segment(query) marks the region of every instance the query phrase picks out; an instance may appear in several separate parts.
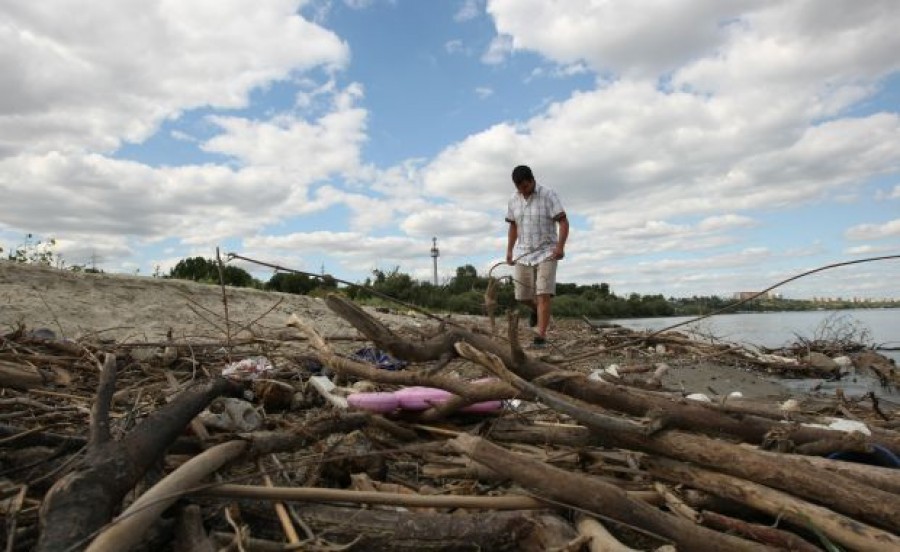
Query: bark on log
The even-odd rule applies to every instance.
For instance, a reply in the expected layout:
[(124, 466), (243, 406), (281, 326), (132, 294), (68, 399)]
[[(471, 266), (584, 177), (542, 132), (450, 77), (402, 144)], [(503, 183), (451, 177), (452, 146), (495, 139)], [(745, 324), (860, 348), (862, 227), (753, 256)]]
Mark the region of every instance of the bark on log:
[(197, 496), (260, 500), (275, 500), (287, 502), (305, 501), (316, 502), (334, 502), (390, 505), (414, 507), (461, 508), (519, 510), (530, 509), (542, 509), (547, 506), (544, 502), (530, 497), (517, 495), (495, 496), (427, 495), (358, 491), (339, 489), (303, 487), (266, 487), (232, 484), (220, 484), (191, 493)]
[[(513, 419), (498, 419), (491, 424), (491, 438), (498, 441), (527, 443), (538, 445), (560, 445), (578, 448), (589, 446), (596, 441), (587, 427), (574, 425), (558, 425), (552, 426), (527, 424)], [(900, 495), (900, 470), (810, 456), (789, 456), (800, 469), (810, 468), (827, 470), (872, 487)], [(757, 453), (770, 458), (776, 463), (785, 458), (784, 454), (757, 450)]]
[[(484, 365), (499, 377), (526, 393), (537, 396), (545, 403), (590, 428), (604, 445), (652, 453), (695, 463), (759, 483), (791, 492), (799, 496), (817, 501), (856, 518), (865, 519), (885, 528), (900, 530), (900, 496), (861, 484), (842, 476), (798, 462), (796, 456), (783, 455), (774, 460), (760, 451), (732, 444), (722, 440), (675, 430), (668, 430), (648, 435), (641, 425), (609, 416), (587, 406), (582, 406), (523, 380), (508, 370), (496, 356), (487, 355), (465, 343), (458, 343), (455, 348), (462, 354)], [(835, 488), (842, 489), (841, 493), (834, 493)]]
[(217, 445), (188, 461), (143, 494), (106, 529), (97, 536), (86, 549), (86, 552), (113, 552), (117, 550), (127, 550), (141, 541), (145, 530), (149, 528), (160, 514), (179, 498), (179, 491), (193, 487), (227, 462), (239, 456), (247, 450), (247, 443), (240, 441), (232, 441)]
[(615, 538), (599, 521), (587, 516), (579, 515), (576, 522), (576, 527), (581, 535), (586, 536), (591, 539), (588, 545), (590, 552), (641, 552), (636, 549), (626, 546)]
[(185, 507), (180, 510), (175, 529), (175, 538), (173, 544), (173, 552), (215, 552), (216, 549), (213, 541), (207, 534), (203, 524), (202, 514), (199, 506), (191, 504)]
[[(41, 533), (36, 550), (40, 552), (53, 552), (75, 546), (83, 546), (88, 537), (112, 518), (126, 493), (133, 488), (148, 468), (162, 457), (168, 445), (176, 439), (186, 425), (216, 397), (226, 393), (238, 393), (241, 387), (225, 379), (215, 379), (187, 390), (171, 402), (149, 416), (120, 442), (109, 441), (105, 412), (109, 404), (96, 403), (94, 411), (97, 418), (92, 421), (91, 442), (84, 457), (75, 470), (57, 481), (47, 494), (41, 506), (40, 521)], [(107, 355), (98, 390), (98, 399), (110, 400), (115, 383), (115, 355)]]
[(669, 515), (645, 503), (631, 499), (619, 488), (590, 477), (583, 476), (553, 467), (510, 452), (481, 438), (466, 435), (462, 435), (450, 442), (457, 450), (496, 470), (501, 470), (518, 483), (533, 490), (542, 497), (560, 503), (578, 507), (645, 530), (675, 542), (681, 550), (689, 551), (726, 550), (767, 550), (767, 547), (698, 526), (686, 520)]
[(796, 552), (822, 552), (820, 548), (792, 533), (769, 526), (751, 523), (739, 519), (726, 516), (710, 510), (700, 512), (700, 522), (707, 526), (725, 532), (741, 535), (756, 541), (769, 544), (780, 549)]
[(298, 514), (316, 534), (325, 535), (327, 539), (336, 545), (354, 542), (352, 549), (376, 552), (383, 551), (424, 551), (467, 552), (477, 550), (517, 551), (529, 549), (526, 543), (547, 524), (541, 518), (546, 515), (533, 511), (519, 511), (443, 514), (380, 510), (364, 510), (353, 508), (322, 505), (309, 505), (297, 509)]
[(49, 384), (58, 384), (63, 385), (67, 383), (65, 373), (60, 370), (44, 370), (17, 363), (0, 360), (0, 387), (6, 387), (23, 390), (26, 390), (37, 387), (43, 387)]
[(869, 551), (900, 550), (900, 537), (841, 515), (822, 507), (798, 499), (785, 493), (730, 476), (663, 459), (645, 458), (642, 463), (653, 475), (696, 488), (749, 505), (759, 510), (777, 517), (781, 517), (801, 527), (816, 527), (831, 539), (854, 550)]

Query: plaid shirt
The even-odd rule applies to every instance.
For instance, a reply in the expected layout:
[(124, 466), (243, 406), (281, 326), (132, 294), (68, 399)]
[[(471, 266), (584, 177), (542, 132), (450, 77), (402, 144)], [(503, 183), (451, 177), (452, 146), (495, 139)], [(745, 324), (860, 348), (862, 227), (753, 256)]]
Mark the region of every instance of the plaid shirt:
[(517, 191), (509, 198), (506, 222), (515, 223), (517, 228), (517, 238), (514, 250), (514, 257), (521, 263), (529, 265), (536, 265), (550, 258), (558, 240), (556, 224), (556, 219), (565, 212), (556, 193), (552, 190), (535, 184), (535, 189), (529, 198), (525, 199), (523, 195)]

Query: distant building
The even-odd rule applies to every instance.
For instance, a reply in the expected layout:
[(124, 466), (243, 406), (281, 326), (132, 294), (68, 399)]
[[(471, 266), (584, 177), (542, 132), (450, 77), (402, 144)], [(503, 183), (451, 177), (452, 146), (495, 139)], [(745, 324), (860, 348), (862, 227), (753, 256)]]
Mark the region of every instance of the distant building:
[(747, 291), (743, 291), (739, 292), (735, 292), (732, 297), (737, 300), (747, 300), (753, 297), (760, 299), (766, 299), (770, 298), (770, 293), (763, 293), (757, 296), (759, 292)]

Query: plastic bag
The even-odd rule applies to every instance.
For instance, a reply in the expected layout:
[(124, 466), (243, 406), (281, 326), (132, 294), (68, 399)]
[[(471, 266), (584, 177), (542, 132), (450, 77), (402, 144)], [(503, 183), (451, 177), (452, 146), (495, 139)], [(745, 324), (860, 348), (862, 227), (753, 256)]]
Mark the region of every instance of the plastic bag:
[(375, 365), (379, 368), (392, 371), (402, 369), (407, 365), (407, 362), (399, 360), (380, 350), (373, 347), (365, 347), (356, 351), (351, 357), (357, 360)]
[(222, 376), (236, 380), (253, 380), (265, 376), (267, 372), (275, 370), (268, 359), (264, 356), (257, 357), (249, 357), (230, 364), (222, 370)]

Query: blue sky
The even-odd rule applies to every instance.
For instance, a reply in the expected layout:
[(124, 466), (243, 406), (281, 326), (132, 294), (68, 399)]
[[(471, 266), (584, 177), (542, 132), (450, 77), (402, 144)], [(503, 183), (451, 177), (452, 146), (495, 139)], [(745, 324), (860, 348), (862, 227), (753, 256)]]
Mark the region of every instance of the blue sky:
[[(822, 265), (868, 257), (900, 254), (900, 17), (894, 0), (803, 0), (722, 2), (718, 0), (588, 1), (491, 0), (131, 1), (109, 2), (48, 0), (0, 4), (0, 248), (13, 249), (27, 233), (57, 240), (57, 251), (68, 264), (96, 262), (107, 272), (151, 274), (191, 255), (213, 257), (216, 247), (290, 267), (362, 282), (375, 269), (399, 269), (425, 281), (431, 278), (430, 238), (438, 237), (440, 280), (452, 277), (456, 267), (470, 263), (482, 273), (505, 256), (505, 204), (513, 190), (509, 175), (516, 164), (531, 164), (539, 183), (556, 189), (572, 220), (572, 231), (559, 281), (610, 284), (615, 293), (662, 293), (668, 296), (721, 295), (760, 288)], [(900, 260), (844, 267), (799, 280), (780, 289), (787, 296), (900, 297)]]

